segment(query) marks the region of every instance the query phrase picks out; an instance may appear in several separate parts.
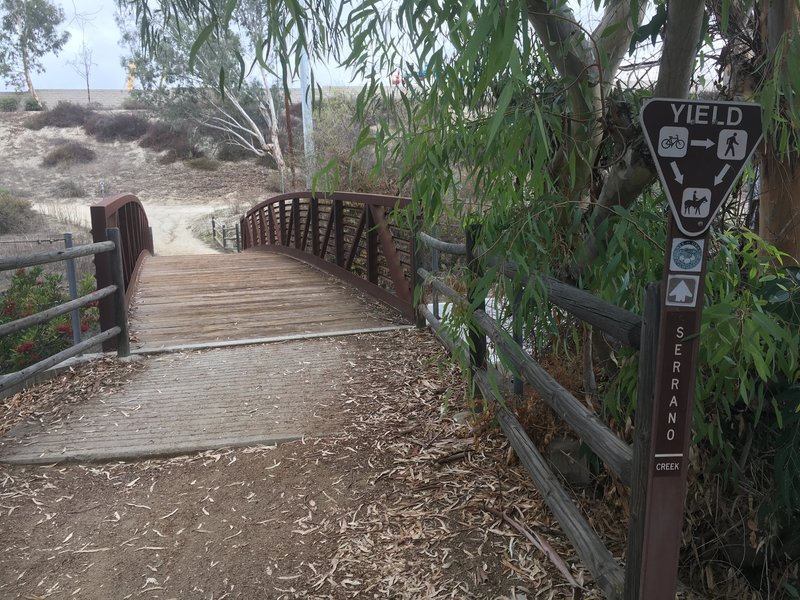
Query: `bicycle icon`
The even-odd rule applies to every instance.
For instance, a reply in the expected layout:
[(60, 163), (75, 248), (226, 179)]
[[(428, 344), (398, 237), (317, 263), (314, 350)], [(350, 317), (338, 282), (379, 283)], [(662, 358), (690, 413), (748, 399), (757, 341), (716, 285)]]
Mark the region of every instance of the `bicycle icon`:
[(673, 158), (681, 158), (686, 155), (689, 136), (689, 132), (687, 128), (674, 126), (664, 126), (659, 130), (658, 144), (655, 148), (659, 156)]
[(678, 150), (684, 149), (686, 144), (684, 140), (680, 138), (679, 134), (675, 134), (662, 139), (661, 143), (661, 147), (666, 150), (674, 147)]

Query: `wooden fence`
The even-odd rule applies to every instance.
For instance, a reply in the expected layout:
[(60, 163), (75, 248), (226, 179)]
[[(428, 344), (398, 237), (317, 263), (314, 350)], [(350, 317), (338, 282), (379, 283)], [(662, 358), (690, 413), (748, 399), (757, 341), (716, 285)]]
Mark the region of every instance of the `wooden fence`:
[(237, 252), (241, 252), (240, 224), (236, 223), (233, 227), (224, 223), (218, 223), (216, 219), (212, 216), (211, 223), (211, 233), (213, 242), (217, 244), (222, 248), (226, 250), (231, 250)]
[(25, 368), (9, 374), (0, 375), (0, 394), (45, 370), (109, 340), (116, 339), (118, 356), (127, 356), (130, 352), (127, 318), (121, 236), (119, 229), (110, 227), (105, 233), (107, 241), (100, 242), (52, 252), (0, 259), (0, 271), (12, 270), (67, 260), (90, 255), (101, 256), (107, 253), (112, 283), (86, 295), (10, 322), (0, 325), (0, 337), (28, 328), (33, 327), (106, 298), (110, 299), (113, 305), (114, 324), (100, 333)]
[[(436, 250), (466, 256), (470, 274), (467, 297), (463, 296), (421, 267), (418, 271), (422, 283), (463, 308), (478, 307), (470, 312), (469, 343), (454, 339), (445, 331), (439, 318), (423, 303), (417, 309), (450, 352), (468, 352), (473, 379), (485, 399), (493, 401), (498, 422), (522, 463), (584, 563), (609, 599), (638, 600), (643, 538), (647, 461), (650, 443), (650, 426), (654, 393), (655, 365), (660, 309), (659, 283), (647, 287), (643, 317), (599, 299), (588, 293), (551, 278), (532, 274), (523, 285), (544, 286), (549, 302), (628, 346), (640, 349), (639, 380), (633, 448), (618, 438), (598, 417), (561, 385), (522, 347), (519, 332), (509, 332), (486, 312), (485, 298), (480, 296), (478, 283), (484, 266), (495, 266), (504, 277), (516, 278), (518, 269), (514, 264), (476, 253), (474, 244), (475, 230), (467, 230), (467, 244), (452, 244), (422, 234), (419, 241)], [(624, 568), (614, 557), (574, 503), (499, 391), (504, 388), (498, 370), (487, 362), (487, 338), (493, 343), (495, 351), (532, 387), (602, 461), (610, 472), (631, 489), (631, 517), (628, 527), (628, 544)]]

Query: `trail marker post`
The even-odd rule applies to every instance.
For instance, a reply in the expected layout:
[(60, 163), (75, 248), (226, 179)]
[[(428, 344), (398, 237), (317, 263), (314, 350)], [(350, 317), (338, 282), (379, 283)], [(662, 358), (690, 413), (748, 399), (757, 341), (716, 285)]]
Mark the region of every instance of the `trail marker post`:
[(666, 194), (672, 213), (666, 247), (665, 267), (653, 413), (651, 457), (648, 472), (643, 551), (638, 598), (645, 600), (675, 600), (677, 574), (688, 469), (688, 453), (691, 431), (704, 282), (708, 249), (708, 232), (711, 224), (762, 137), (761, 106), (750, 103), (652, 99), (643, 107), (640, 117), (645, 136)]

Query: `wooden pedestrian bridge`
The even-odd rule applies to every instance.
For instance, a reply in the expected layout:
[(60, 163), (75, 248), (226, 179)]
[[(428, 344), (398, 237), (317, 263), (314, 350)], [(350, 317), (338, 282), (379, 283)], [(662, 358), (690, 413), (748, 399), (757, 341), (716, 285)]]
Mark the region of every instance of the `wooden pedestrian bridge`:
[[(0, 462), (11, 464), (52, 464), (67, 461), (115, 460), (181, 454), (205, 449), (263, 444), (334, 433), (344, 424), (330, 417), (346, 398), (346, 380), (372, 366), (370, 335), (403, 337), (401, 329), (428, 324), (446, 348), (468, 357), (472, 379), (522, 463), (590, 571), (609, 597), (635, 597), (643, 536), (646, 474), (648, 463), (660, 296), (657, 285), (649, 288), (642, 317), (555, 280), (529, 273), (500, 257), (492, 257), (474, 243), (477, 231), (466, 230), (466, 244), (446, 243), (421, 233), (408, 211), (409, 199), (364, 194), (298, 192), (274, 196), (254, 206), (239, 220), (243, 252), (193, 256), (154, 256), (152, 235), (142, 204), (131, 194), (109, 198), (91, 208), (93, 243), (68, 250), (0, 260), (1, 271), (94, 255), (97, 291), (0, 326), (1, 337), (99, 302), (100, 333), (16, 373), (0, 375), (0, 398), (40, 373), (101, 345), (123, 357), (136, 355), (147, 364), (114, 394), (91, 393), (56, 423), (31, 419), (0, 438)], [(553, 310), (568, 313), (623, 344), (640, 349), (639, 393), (633, 446), (620, 439), (586, 405), (557, 383), (523, 348), (512, 310), (510, 324), (487, 309), (481, 277), (484, 267), (520, 286), (534, 285), (546, 291)], [(625, 570), (603, 544), (526, 433), (505, 398), (504, 380), (510, 375), (534, 388), (621, 483), (632, 487), (628, 557)], [(470, 328), (457, 340), (441, 327), (438, 312), (415, 302), (423, 286), (470, 315)], [(464, 296), (435, 277), (439, 251), (466, 258)], [(506, 363), (506, 376), (487, 360), (487, 339)], [(427, 245), (426, 268), (420, 264), (417, 244)]]
[[(0, 391), (78, 351), (103, 343), (106, 350), (116, 349), (120, 355), (146, 355), (147, 366), (118, 395), (90, 399), (56, 428), (40, 422), (19, 427), (0, 442), (0, 461), (47, 464), (68, 460), (109, 460), (168, 455), (227, 446), (262, 444), (329, 432), (331, 424), (316, 413), (337, 401), (341, 386), (337, 376), (354, 357), (330, 339), (359, 334), (396, 334), (397, 330), (411, 327), (414, 243), (401, 218), (407, 199), (363, 194), (312, 194), (307, 192), (275, 196), (255, 206), (239, 222), (244, 252), (181, 256), (156, 256), (145, 210), (135, 196), (121, 195), (91, 207), (94, 244), (15, 262), (12, 268), (96, 252), (97, 292), (83, 303), (99, 300), (101, 334), (18, 373), (0, 377)], [(70, 310), (73, 302), (42, 315), (42, 319)]]

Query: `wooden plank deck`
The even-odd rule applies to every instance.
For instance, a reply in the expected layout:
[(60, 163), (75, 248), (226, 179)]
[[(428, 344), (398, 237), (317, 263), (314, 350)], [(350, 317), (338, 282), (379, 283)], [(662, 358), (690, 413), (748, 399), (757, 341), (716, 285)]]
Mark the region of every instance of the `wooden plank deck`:
[(246, 253), (187, 256), (156, 256), (147, 258), (142, 269), (131, 312), (132, 349), (142, 352), (224, 346), (247, 343), (339, 335), (350, 332), (362, 332), (407, 325), (394, 310), (366, 297), (348, 285), (290, 257), (270, 252), (244, 252)]

